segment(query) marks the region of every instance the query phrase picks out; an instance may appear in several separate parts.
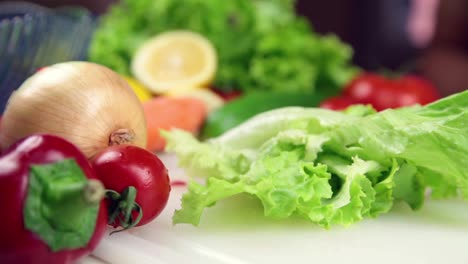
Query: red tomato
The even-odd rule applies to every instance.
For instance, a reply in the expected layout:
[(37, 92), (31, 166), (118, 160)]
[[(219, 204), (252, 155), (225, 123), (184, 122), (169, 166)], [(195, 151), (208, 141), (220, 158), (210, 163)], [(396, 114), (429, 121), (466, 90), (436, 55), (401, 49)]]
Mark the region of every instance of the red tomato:
[(385, 85), (386, 79), (378, 75), (370, 73), (364, 73), (359, 75), (348, 84), (345, 88), (343, 92), (344, 95), (354, 99), (358, 102), (366, 104), (370, 104), (374, 99), (377, 95), (377, 87), (382, 87)]
[(405, 106), (415, 104), (419, 104), (424, 105), (440, 99), (441, 96), (438, 90), (434, 87), (432, 83), (427, 80), (417, 76), (411, 75), (407, 75), (400, 79), (399, 82), (401, 90), (400, 98), (399, 102), (400, 106)]
[(418, 104), (423, 105), (434, 101), (440, 98), (440, 96), (436, 88), (428, 81), (422, 78), (416, 76), (410, 75), (403, 76), (395, 79), (391, 79), (371, 73), (365, 73), (360, 75), (348, 84), (345, 88), (343, 92), (344, 95), (355, 99), (358, 103), (371, 104), (376, 110), (380, 111), (389, 108), (396, 108)]
[[(134, 225), (139, 226), (144, 225), (156, 218), (166, 206), (171, 188), (167, 169), (159, 158), (154, 154), (142, 148), (131, 145), (116, 145), (107, 148), (92, 159), (91, 163), (97, 175), (101, 180), (107, 189), (120, 193), (120, 197), (112, 197), (112, 192), (107, 196), (109, 205), (109, 224), (115, 227), (120, 225), (124, 228), (128, 228)], [(132, 186), (136, 191), (136, 198), (132, 201), (131, 192)], [(141, 207), (142, 217), (139, 221), (135, 221), (139, 213)], [(119, 206), (123, 207), (119, 212)], [(133, 219), (129, 219), (131, 213)]]
[(213, 91), (222, 98), (223, 98), (224, 101), (227, 102), (237, 98), (242, 95), (242, 92), (237, 90), (229, 91), (230, 92), (220, 90), (220, 89), (215, 88), (211, 88), (212, 90)]
[(336, 97), (331, 97), (323, 101), (319, 106), (323, 108), (334, 110), (343, 110), (350, 106), (357, 103), (356, 102), (356, 101), (351, 98), (347, 96), (334, 96)]

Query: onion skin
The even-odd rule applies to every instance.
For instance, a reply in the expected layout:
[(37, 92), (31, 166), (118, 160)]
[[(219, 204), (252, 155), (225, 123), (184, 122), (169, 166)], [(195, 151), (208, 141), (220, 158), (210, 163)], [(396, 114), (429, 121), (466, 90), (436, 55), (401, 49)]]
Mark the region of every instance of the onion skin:
[(146, 121), (141, 103), (126, 81), (116, 73), (106, 67), (88, 62), (66, 62), (50, 66), (33, 75), (20, 86), (10, 97), (3, 115), (0, 130), (0, 149), (5, 149), (23, 137), (38, 133), (45, 133), (59, 136), (75, 144), (85, 155), (89, 159), (99, 152), (111, 145), (130, 144), (145, 148), (147, 139)]

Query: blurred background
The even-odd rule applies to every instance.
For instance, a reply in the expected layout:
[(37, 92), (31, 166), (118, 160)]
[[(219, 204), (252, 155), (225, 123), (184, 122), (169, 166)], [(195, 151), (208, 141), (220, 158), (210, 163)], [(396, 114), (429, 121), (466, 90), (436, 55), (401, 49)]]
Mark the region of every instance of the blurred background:
[[(468, 0), (452, 0), (448, 1), (432, 0), (338, 0), (319, 1), (298, 0), (296, 8), (298, 14), (305, 16), (309, 19), (315, 31), (322, 33), (334, 33), (354, 48), (353, 62), (364, 69), (371, 70), (391, 69), (397, 71), (411, 71), (420, 73), (435, 83), (443, 95), (468, 89), (468, 21), (466, 13), (468, 9)], [(81, 5), (97, 16), (104, 13), (115, 0), (37, 0), (31, 2), (50, 7), (73, 5)]]

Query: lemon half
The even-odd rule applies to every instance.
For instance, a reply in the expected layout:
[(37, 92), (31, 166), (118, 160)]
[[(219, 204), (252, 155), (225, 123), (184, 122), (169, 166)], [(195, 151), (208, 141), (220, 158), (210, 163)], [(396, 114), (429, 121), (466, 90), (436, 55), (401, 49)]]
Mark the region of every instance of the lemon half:
[(197, 87), (205, 85), (211, 82), (215, 75), (217, 67), (217, 56), (216, 51), (211, 42), (200, 34), (189, 31), (170, 31), (158, 35), (146, 41), (139, 47), (134, 56), (131, 67), (134, 75), (139, 80), (155, 93), (164, 93), (170, 90), (179, 89), (186, 87)]

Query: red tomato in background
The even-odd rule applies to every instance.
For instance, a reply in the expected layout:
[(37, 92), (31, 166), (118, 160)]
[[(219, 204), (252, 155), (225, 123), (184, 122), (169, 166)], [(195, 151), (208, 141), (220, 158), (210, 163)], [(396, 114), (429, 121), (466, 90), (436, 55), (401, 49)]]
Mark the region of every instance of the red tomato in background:
[(356, 101), (364, 104), (368, 104), (372, 102), (378, 94), (376, 87), (384, 87), (386, 80), (381, 76), (369, 73), (364, 73), (359, 75), (355, 78), (347, 85), (345, 87), (343, 91), (344, 95), (354, 99)]
[[(142, 208), (143, 215), (141, 219), (135, 226), (145, 225), (157, 217), (166, 206), (169, 196), (171, 188), (167, 169), (160, 159), (154, 154), (142, 148), (131, 145), (116, 145), (107, 148), (92, 159), (91, 163), (97, 175), (106, 188), (122, 194), (127, 187), (133, 186), (136, 190), (136, 197), (135, 202)], [(118, 222), (110, 223), (115, 227), (120, 225), (125, 228), (126, 223)], [(108, 203), (116, 202), (108, 199)], [(132, 212), (134, 218), (136, 213)]]
[(321, 103), (319, 107), (334, 110), (343, 110), (350, 106), (357, 103), (357, 102), (350, 97), (346, 96), (334, 96), (336, 97), (331, 97), (325, 100)]
[(423, 105), (433, 102), (441, 98), (441, 96), (439, 92), (433, 84), (427, 80), (417, 76), (411, 75), (407, 75), (399, 80), (400, 88), (400, 99), (399, 103), (403, 106), (415, 104), (415, 103)]
[(221, 97), (226, 102), (233, 100), (237, 98), (242, 95), (242, 92), (238, 90), (226, 91), (224, 91), (214, 87), (212, 87), (211, 90)]
[(344, 89), (343, 94), (354, 99), (357, 103), (366, 104), (371, 104), (376, 110), (380, 111), (389, 108), (396, 108), (418, 104), (424, 105), (434, 101), (440, 98), (440, 95), (436, 88), (428, 81), (420, 77), (413, 75), (405, 75), (401, 77), (393, 79), (371, 73), (363, 73), (351, 81)]

